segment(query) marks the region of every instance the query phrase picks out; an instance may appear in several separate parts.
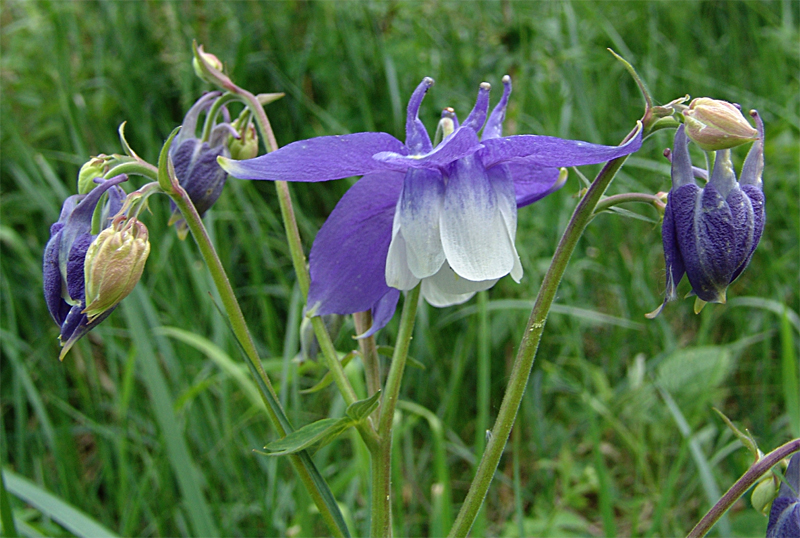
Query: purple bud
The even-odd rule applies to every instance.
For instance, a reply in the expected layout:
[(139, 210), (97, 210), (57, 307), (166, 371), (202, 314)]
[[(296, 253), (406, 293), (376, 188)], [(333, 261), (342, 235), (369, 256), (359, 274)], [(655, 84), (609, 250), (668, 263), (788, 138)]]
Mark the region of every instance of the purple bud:
[(738, 277), (748, 264), (763, 232), (765, 219), (764, 198), (761, 186), (761, 173), (763, 169), (763, 125), (755, 113), (759, 137), (751, 149), (743, 167), (741, 181), (737, 181), (728, 149), (716, 151), (715, 163), (708, 182), (704, 187), (697, 186), (688, 150), (688, 141), (683, 124), (678, 128), (671, 157), (673, 187), (669, 194), (662, 230), (667, 276), (665, 303), (677, 297), (676, 287), (685, 272), (695, 295), (704, 302), (726, 303), (726, 288)]

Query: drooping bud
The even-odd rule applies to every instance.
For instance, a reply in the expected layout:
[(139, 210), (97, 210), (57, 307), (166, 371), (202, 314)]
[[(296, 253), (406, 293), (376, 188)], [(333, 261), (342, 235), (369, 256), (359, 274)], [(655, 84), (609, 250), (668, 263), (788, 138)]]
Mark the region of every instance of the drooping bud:
[(87, 251), (84, 264), (86, 306), (83, 311), (91, 322), (105, 312), (114, 307), (131, 292), (140, 278), (150, 250), (147, 227), (136, 218), (128, 218), (121, 215), (114, 218), (112, 225), (101, 232), (90, 245)]
[(683, 113), (686, 126), (686, 135), (705, 151), (714, 151), (728, 149), (753, 141), (758, 137), (758, 131), (746, 120), (738, 106), (725, 101), (707, 98), (695, 98)]
[[(230, 157), (230, 152), (227, 144), (232, 135), (239, 136), (230, 124), (227, 110), (223, 107), (217, 108), (213, 106), (221, 94), (218, 92), (210, 92), (202, 97), (194, 104), (186, 115), (179, 134), (174, 140), (168, 153), (173, 163), (175, 174), (180, 184), (186, 191), (190, 199), (201, 217), (213, 205), (220, 196), (227, 179), (228, 175), (217, 163), (217, 156)], [(177, 223), (179, 238), (184, 239), (188, 230), (180, 214), (173, 206), (174, 211), (169, 224)], [(202, 131), (198, 138), (198, 122), (202, 113), (206, 114)]]
[[(44, 297), (52, 317), (60, 329), (60, 340), (62, 345), (61, 360), (74, 343), (107, 317), (113, 308), (108, 309), (90, 321), (83, 311), (85, 307), (85, 260), (86, 254), (95, 237), (92, 233), (92, 221), (101, 200), (106, 194), (106, 201), (100, 208), (100, 215), (113, 215), (122, 210), (125, 194), (118, 184), (127, 180), (127, 176), (120, 175), (108, 180), (99, 180), (95, 188), (87, 194), (70, 196), (64, 203), (59, 220), (50, 227), (51, 236), (45, 248), (43, 259), (43, 271)], [(101, 218), (101, 226), (106, 227), (109, 223), (109, 219)]]
[[(677, 297), (676, 288), (685, 273), (692, 287), (692, 295), (696, 295), (695, 312), (699, 312), (707, 302), (726, 303), (726, 289), (746, 268), (759, 241), (765, 225), (765, 211), (761, 177), (763, 169), (763, 125), (757, 113), (753, 112), (758, 128), (758, 138), (749, 152), (742, 170), (741, 179), (737, 182), (729, 150), (717, 151), (714, 167), (704, 188), (697, 185), (695, 178), (702, 174), (692, 167), (685, 124), (677, 129), (671, 158), (673, 187), (669, 194), (662, 229), (663, 244), (667, 274), (665, 303)], [(646, 317), (653, 318), (662, 310), (663, 305)]]

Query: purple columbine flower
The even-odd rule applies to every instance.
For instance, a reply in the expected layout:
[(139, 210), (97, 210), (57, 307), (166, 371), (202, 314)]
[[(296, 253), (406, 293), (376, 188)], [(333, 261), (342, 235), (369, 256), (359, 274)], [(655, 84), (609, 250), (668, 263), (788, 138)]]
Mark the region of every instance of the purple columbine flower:
[(791, 458), (785, 474), (785, 480), (780, 487), (777, 498), (772, 502), (766, 536), (768, 538), (791, 538), (800, 536), (800, 453), (795, 453)]
[[(227, 144), (231, 136), (238, 139), (239, 135), (231, 126), (227, 110), (223, 107), (218, 113), (222, 115), (223, 121), (215, 125), (217, 118), (207, 116), (203, 126), (204, 133), (198, 138), (197, 132), (198, 122), (201, 114), (208, 111), (221, 94), (217, 92), (209, 92), (199, 99), (186, 114), (180, 131), (170, 149), (170, 154), (178, 181), (188, 195), (201, 217), (218, 200), (227, 179), (227, 173), (217, 164), (217, 157), (231, 157)], [(181, 239), (189, 232), (180, 214), (172, 203), (173, 213), (169, 224), (176, 223)]]
[(100, 183), (87, 194), (70, 196), (65, 201), (58, 221), (51, 226), (51, 236), (45, 248), (43, 259), (43, 275), (44, 295), (50, 313), (56, 323), (61, 327), (60, 340), (62, 345), (61, 360), (74, 343), (106, 318), (113, 311), (113, 307), (98, 315), (90, 321), (86, 313), (84, 265), (87, 251), (97, 235), (92, 235), (92, 222), (96, 207), (104, 193), (108, 192), (108, 197), (102, 208), (99, 221), (106, 227), (110, 224), (110, 220), (122, 207), (126, 194), (117, 184), (128, 180), (125, 174), (106, 180), (94, 180)]
[(293, 143), (271, 153), (246, 161), (219, 160), (234, 178), (314, 182), (363, 175), (339, 202), (316, 237), (310, 253), (311, 284), (307, 304), (318, 315), (372, 310), (373, 326), (367, 335), (386, 325), (394, 313), (400, 290), (410, 290), (421, 282), (421, 294), (435, 307), (459, 304), (509, 274), (518, 282), (523, 273), (514, 244), (517, 208), (533, 203), (562, 186), (559, 168), (602, 162), (637, 151), (641, 144), (641, 132), (624, 146), (605, 146), (544, 136), (527, 135), (502, 137), (502, 126), (511, 89), (510, 77), (505, 76), (503, 98), (487, 118), (490, 84), (481, 84), (475, 106), (462, 124), (449, 108), (442, 118), (443, 141), (435, 147), (418, 116), (420, 105), (433, 80), (426, 77), (413, 92), (408, 105), (405, 144), (384, 132), (321, 137)]
[(708, 183), (702, 188), (695, 183), (695, 175), (705, 176), (705, 171), (692, 168), (684, 125), (678, 127), (671, 156), (673, 186), (669, 194), (663, 222), (662, 235), (667, 274), (665, 301), (650, 317), (655, 317), (667, 302), (677, 298), (676, 288), (685, 273), (692, 287), (692, 293), (702, 301), (722, 303), (726, 302), (726, 289), (742, 272), (748, 264), (763, 232), (765, 221), (765, 211), (762, 181), (764, 128), (760, 117), (753, 111), (759, 137), (753, 144), (742, 167), (741, 178), (737, 181), (728, 149), (717, 151), (714, 166)]

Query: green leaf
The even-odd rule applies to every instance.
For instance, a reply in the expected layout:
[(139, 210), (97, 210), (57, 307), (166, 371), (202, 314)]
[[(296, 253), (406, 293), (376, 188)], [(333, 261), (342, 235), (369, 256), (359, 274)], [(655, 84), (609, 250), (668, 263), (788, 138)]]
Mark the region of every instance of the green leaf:
[(36, 508), (44, 515), (56, 521), (70, 532), (78, 536), (106, 536), (110, 537), (117, 536), (114, 532), (105, 527), (83, 512), (47, 491), (37, 484), (5, 468), (2, 473), (8, 492)]
[(345, 417), (340, 419), (326, 418), (304, 426), (284, 437), (270, 443), (264, 447), (269, 456), (282, 456), (296, 453), (315, 445), (323, 446), (355, 424), (352, 419)]
[(378, 407), (381, 394), (381, 390), (379, 390), (369, 398), (364, 400), (356, 401), (347, 408), (346, 413), (348, 417), (357, 422), (363, 420), (373, 412)]
[[(333, 382), (333, 377), (329, 370), (318, 383), (312, 387), (308, 389), (301, 390), (300, 393), (305, 394), (315, 393), (325, 388)], [(360, 355), (360, 352), (354, 350), (347, 354), (341, 361), (342, 368), (346, 367), (355, 356)]]

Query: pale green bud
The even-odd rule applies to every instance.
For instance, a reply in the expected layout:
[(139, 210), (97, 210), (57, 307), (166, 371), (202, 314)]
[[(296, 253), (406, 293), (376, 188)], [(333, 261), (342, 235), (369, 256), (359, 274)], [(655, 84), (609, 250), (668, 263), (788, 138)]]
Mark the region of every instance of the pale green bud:
[(771, 474), (769, 474), (756, 484), (751, 495), (751, 503), (755, 509), (764, 515), (768, 515), (772, 503), (778, 494), (778, 488)]
[(258, 155), (258, 146), (259, 142), (255, 127), (252, 123), (246, 124), (243, 129), (237, 125), (238, 119), (233, 125), (234, 129), (240, 134), (239, 140), (230, 136), (228, 147), (232, 159), (237, 160), (241, 160), (252, 159)]
[[(223, 69), (223, 63), (213, 54), (202, 51), (202, 46), (198, 47), (197, 54), (193, 57), (192, 64), (195, 74), (201, 79), (212, 84), (216, 84), (216, 78), (209, 72), (208, 65), (221, 73)], [(206, 65), (200, 61), (199, 57), (203, 59)]]
[(98, 185), (93, 180), (104, 175), (108, 169), (108, 163), (111, 157), (102, 154), (96, 157), (93, 157), (81, 167), (78, 177), (78, 194), (87, 194)]
[(729, 102), (707, 98), (695, 98), (683, 113), (687, 136), (705, 151), (714, 151), (732, 148), (756, 140), (758, 136), (758, 132), (747, 120), (742, 114), (740, 109)]
[(86, 308), (82, 311), (87, 315), (89, 322), (115, 306), (131, 292), (140, 278), (150, 250), (147, 227), (137, 219), (116, 216), (110, 227), (103, 230), (90, 245), (87, 251), (84, 264)]

